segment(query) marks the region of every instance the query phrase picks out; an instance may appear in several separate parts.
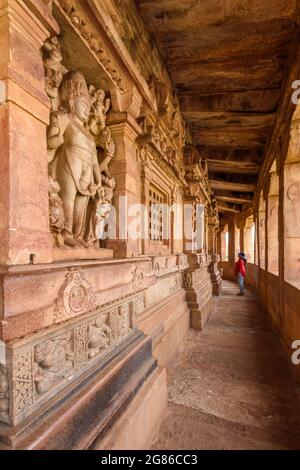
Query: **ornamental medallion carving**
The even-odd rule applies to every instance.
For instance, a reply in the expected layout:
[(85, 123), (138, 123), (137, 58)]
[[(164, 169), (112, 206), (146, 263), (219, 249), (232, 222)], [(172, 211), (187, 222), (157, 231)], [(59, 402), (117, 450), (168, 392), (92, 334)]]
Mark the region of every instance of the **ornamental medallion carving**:
[(300, 200), (300, 186), (299, 182), (296, 182), (292, 184), (288, 187), (287, 194), (289, 200), (294, 201)]
[(56, 304), (54, 315), (54, 319), (56, 323), (60, 322), (66, 319), (71, 318), (91, 310), (95, 307), (95, 298), (90, 285), (81, 272), (77, 271), (72, 271), (66, 274), (66, 280), (61, 289), (59, 297)]

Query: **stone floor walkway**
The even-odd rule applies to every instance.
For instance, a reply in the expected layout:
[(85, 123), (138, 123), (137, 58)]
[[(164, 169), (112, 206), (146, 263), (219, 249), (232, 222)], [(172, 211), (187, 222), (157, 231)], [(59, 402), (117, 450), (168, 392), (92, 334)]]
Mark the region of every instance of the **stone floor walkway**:
[(296, 383), (276, 338), (271, 331), (266, 317), (259, 308), (255, 294), (248, 291), (245, 297), (236, 297), (237, 288), (234, 284), (225, 281), (223, 285), (223, 293), (216, 306), (216, 312), (203, 332), (190, 331), (184, 352), (168, 369), (169, 393), (169, 407), (158, 434), (151, 445), (152, 449), (188, 450), (195, 449), (300, 449), (300, 386)]

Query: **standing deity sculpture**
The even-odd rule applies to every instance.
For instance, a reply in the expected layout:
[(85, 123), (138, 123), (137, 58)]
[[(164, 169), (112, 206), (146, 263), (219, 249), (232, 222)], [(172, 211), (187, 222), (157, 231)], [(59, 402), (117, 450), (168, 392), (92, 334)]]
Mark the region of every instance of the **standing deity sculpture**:
[(106, 97), (105, 91), (92, 85), (88, 87), (84, 75), (78, 71), (68, 71), (63, 67), (59, 42), (57, 36), (47, 40), (43, 47), (46, 91), (51, 100), (50, 124), (47, 131), (48, 165), (49, 171), (49, 217), (50, 229), (53, 233), (56, 245), (61, 248), (100, 247), (99, 241), (110, 212), (115, 181), (111, 176), (109, 170), (109, 165), (115, 153), (115, 144), (111, 136), (111, 132), (106, 126), (106, 116), (110, 106), (110, 99)]
[(97, 157), (97, 151), (95, 141), (86, 124), (89, 118), (92, 103), (84, 76), (79, 72), (68, 72), (61, 83), (60, 92), (60, 110), (56, 115), (57, 122), (48, 130), (48, 147), (57, 149), (53, 158), (49, 165), (49, 173), (52, 178), (57, 181), (60, 187), (60, 196), (62, 200), (65, 218), (62, 233), (65, 245), (73, 247), (80, 246), (88, 247), (83, 237), (85, 226), (85, 217), (89, 200), (96, 195), (97, 190), (101, 187), (101, 175)]

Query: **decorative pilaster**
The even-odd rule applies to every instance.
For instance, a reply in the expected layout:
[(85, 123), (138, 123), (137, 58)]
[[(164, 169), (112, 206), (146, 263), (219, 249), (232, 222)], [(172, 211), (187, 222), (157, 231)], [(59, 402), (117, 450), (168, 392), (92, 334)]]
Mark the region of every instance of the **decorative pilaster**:
[(34, 10), (29, 9), (30, 1), (0, 0), (0, 47), (1, 51), (0, 66), (0, 86), (1, 90), (0, 117), (1, 128), (0, 149), (0, 171), (2, 182), (0, 192), (0, 234), (1, 238), (0, 263), (10, 265), (51, 262), (53, 255), (52, 239), (49, 231), (48, 188), (46, 129), (49, 117), (49, 100), (45, 94), (44, 69), (40, 50), (47, 37), (52, 33), (58, 33), (58, 27), (45, 4), (39, 0), (35, 1)]
[(140, 96), (134, 87), (131, 92), (123, 96), (115, 89), (111, 91), (113, 112), (107, 117), (107, 124), (110, 130), (117, 149), (111, 167), (111, 174), (114, 178), (116, 182), (116, 190), (114, 196), (114, 203), (116, 211), (117, 223), (117, 240), (108, 240), (107, 246), (114, 249), (114, 255), (117, 257), (126, 257), (130, 258), (139, 254), (138, 240), (129, 239), (128, 234), (128, 227), (131, 221), (135, 218), (136, 213), (129, 217), (128, 210), (135, 204), (139, 202), (137, 185), (138, 177), (136, 138), (140, 135), (142, 131), (136, 120), (139, 114), (142, 101)]

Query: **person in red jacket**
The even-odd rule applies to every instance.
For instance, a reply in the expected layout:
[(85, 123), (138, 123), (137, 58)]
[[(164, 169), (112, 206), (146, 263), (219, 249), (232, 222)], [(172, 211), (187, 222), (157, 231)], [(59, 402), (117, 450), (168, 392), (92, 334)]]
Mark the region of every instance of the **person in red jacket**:
[(236, 295), (240, 296), (244, 295), (245, 286), (246, 268), (247, 260), (244, 253), (240, 252), (239, 254), (238, 252), (238, 260), (236, 263), (235, 268), (235, 272), (240, 290), (240, 292)]

